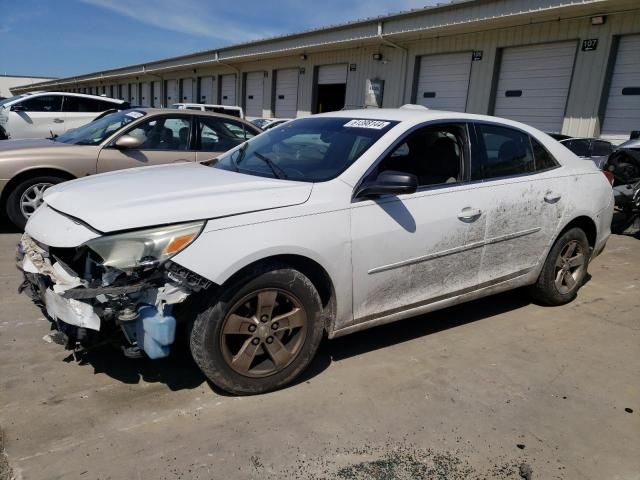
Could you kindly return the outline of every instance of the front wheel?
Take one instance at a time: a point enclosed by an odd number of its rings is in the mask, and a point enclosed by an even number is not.
[[[16,185],[7,197],[6,210],[7,216],[19,229],[24,230],[26,224],[28,219],[43,202],[43,196],[45,191],[52,186],[67,180],[67,179],[57,176],[48,175],[46,176],[39,176],[27,179]]]
[[[229,392],[237,394],[255,394],[267,392],[281,387],[293,381],[310,363],[322,339],[323,327],[321,316],[321,302],[316,289],[308,278],[301,273],[280,264],[257,272],[250,278],[222,293],[216,301],[196,318],[191,334],[191,351],[196,362],[212,383]]]
[[[537,281],[531,288],[531,293],[534,299],[540,303],[553,306],[566,304],[575,299],[578,291],[583,284],[586,277],[590,252],[588,240],[583,230],[579,228],[572,228],[563,233],[556,241],[550,251]]]

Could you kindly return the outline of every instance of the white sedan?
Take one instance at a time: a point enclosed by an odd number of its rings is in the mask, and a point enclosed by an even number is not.
[[[177,328],[185,327],[196,363],[214,384],[236,394],[261,393],[287,385],[308,366],[325,334],[331,338],[525,285],[538,302],[556,306],[572,301],[586,278],[589,262],[602,251],[610,233],[613,204],[612,186],[592,162],[584,162],[549,136],[524,124],[491,117],[411,108],[333,112],[295,120],[254,138],[214,160],[200,164],[167,165],[114,172],[60,184],[46,191],[44,204],[30,219],[19,247],[25,279],[22,287],[44,308],[71,348],[87,348],[106,335],[118,335],[128,356],[162,357],[169,355]]]

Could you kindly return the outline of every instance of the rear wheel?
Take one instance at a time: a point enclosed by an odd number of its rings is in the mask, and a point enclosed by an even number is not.
[[[52,186],[67,180],[67,179],[60,176],[49,175],[33,177],[25,180],[19,183],[9,194],[7,198],[6,211],[9,218],[17,227],[23,230],[26,224],[28,219],[43,202],[43,196],[45,191]]]
[[[531,289],[532,296],[540,303],[547,305],[561,305],[572,301],[577,295],[578,290],[583,284],[586,277],[590,251],[586,235],[581,228],[573,228],[568,230],[559,237],[551,249],[538,279]]]
[[[214,384],[227,391],[237,394],[256,394],[274,390],[291,382],[309,365],[322,339],[321,303],[318,293],[309,279],[300,272],[279,265],[261,271],[251,278],[226,291],[207,309],[196,318],[191,334],[191,350],[195,360],[205,374]]]

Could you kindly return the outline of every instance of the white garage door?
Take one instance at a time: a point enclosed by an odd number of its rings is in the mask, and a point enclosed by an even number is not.
[[[424,56],[420,60],[417,85],[416,102],[431,109],[464,112],[466,109],[466,105],[471,67],[471,52]]]
[[[129,85],[130,103],[133,105],[139,105],[138,89],[139,87],[137,83],[131,83]]]
[[[245,94],[245,115],[252,117],[262,117],[263,113],[263,102],[264,80],[264,72],[260,71],[261,72],[254,72],[248,73],[246,77]]]
[[[295,118],[297,113],[298,80],[299,74],[299,69],[285,69],[276,71],[275,111],[276,118]]]
[[[318,85],[329,84],[342,84],[346,83],[347,79],[347,64],[337,64],[335,65],[328,65],[320,66],[318,72]]]
[[[214,103],[214,97],[215,99],[214,90],[214,78],[210,76],[206,77],[202,77],[200,80],[200,96],[199,103],[211,104]]]
[[[234,73],[230,75],[223,75],[221,78],[221,104],[235,106],[236,104],[236,98],[235,94],[236,90],[236,78]]]
[[[120,86],[120,99],[127,101],[131,100],[130,99],[129,94],[129,85],[127,84],[123,84],[121,85]]]
[[[162,102],[161,99],[161,85],[160,81],[156,81],[152,82],[152,97],[151,106],[156,107],[160,107]]]
[[[141,85],[141,96],[140,101],[141,105],[146,106],[151,106],[151,100],[150,83],[148,82],[143,82]]]
[[[182,89],[182,93],[181,102],[188,103],[193,103],[193,78],[186,78],[181,80]]]
[[[179,103],[178,82],[174,79],[166,81],[166,93],[165,91],[166,98],[165,107],[170,107],[172,104]]]
[[[632,130],[640,130],[640,35],[622,37],[619,44],[610,86],[601,135],[606,138],[616,142],[622,142],[629,139],[629,135]]]
[[[577,43],[572,41],[520,47],[505,48],[503,52],[496,94],[494,114],[528,124],[547,132],[559,132],[562,126],[571,79]]]

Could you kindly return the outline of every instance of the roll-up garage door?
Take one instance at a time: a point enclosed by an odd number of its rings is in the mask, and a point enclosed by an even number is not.
[[[335,84],[346,84],[347,78],[347,64],[337,64],[335,65],[328,65],[320,66],[318,70],[318,85]]]
[[[604,138],[617,142],[622,142],[629,139],[629,135],[632,130],[640,130],[640,35],[623,36],[619,43],[609,90],[606,109],[601,134]]]
[[[182,87],[181,96],[181,102],[186,103],[193,103],[193,78],[186,78],[181,80],[181,89]]]
[[[275,116],[278,118],[295,118],[297,113],[298,81],[299,73],[299,69],[283,69],[276,72],[275,107]]]
[[[133,83],[129,84],[129,89],[130,101],[131,105],[139,105],[139,101],[138,90],[139,87],[137,83]]]
[[[260,71],[261,72],[251,72],[246,75],[245,96],[245,115],[252,117],[262,117],[263,113],[263,101],[264,79],[264,72]]]
[[[166,98],[165,107],[171,107],[172,104],[179,103],[178,83],[176,79],[166,80],[166,93],[165,91]]]
[[[505,48],[502,53],[502,58],[495,99],[494,115],[529,124],[546,132],[559,132],[562,126],[572,74],[577,43],[573,41],[542,44],[530,46]]]
[[[141,85],[141,96],[140,101],[141,105],[146,106],[151,106],[151,91],[150,83],[148,82],[143,82]]]
[[[206,77],[202,77],[200,80],[200,94],[199,103],[211,104],[214,103],[214,97],[215,99],[214,90],[214,78],[210,76]]]
[[[471,68],[471,52],[421,56],[417,80],[416,103],[420,104],[432,109],[463,112],[466,110],[466,106]]]
[[[162,103],[161,98],[162,93],[161,90],[161,85],[160,81],[156,81],[152,82],[152,93],[151,106],[156,108],[161,106]]]
[[[230,75],[223,75],[221,78],[221,105],[236,105],[236,94],[235,96],[236,88],[236,77],[234,73]]]
[[[124,84],[120,85],[120,98],[125,101],[130,101],[129,92],[129,85],[127,84]]]

